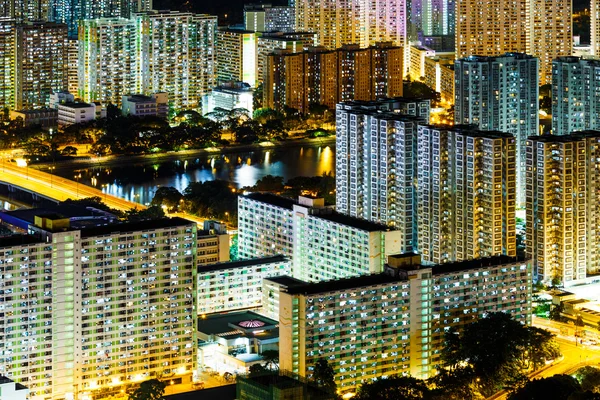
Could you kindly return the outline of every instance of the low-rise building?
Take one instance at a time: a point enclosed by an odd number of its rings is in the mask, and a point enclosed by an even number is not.
[[[276,256],[198,266],[197,279],[198,284],[197,299],[197,311],[199,315],[245,309],[256,309],[260,308],[264,299],[262,290],[264,278],[291,274],[291,261],[281,254]]]
[[[18,118],[21,118],[25,127],[39,125],[43,128],[49,128],[56,127],[57,124],[58,112],[56,109],[44,108],[39,109],[25,110],[11,110],[9,115],[11,120],[14,120]]]
[[[58,91],[51,94],[50,93],[49,102],[49,108],[56,109],[58,109],[58,105],[75,101],[75,98],[73,94],[72,94],[68,91]]]
[[[121,109],[123,114],[142,117],[153,116],[164,118],[168,116],[168,93],[156,93],[149,96],[139,94],[127,95],[122,96],[122,104]]]
[[[426,378],[432,375],[441,361],[440,356],[445,332],[452,328],[459,328],[491,312],[506,312],[523,324],[531,324],[532,269],[530,263],[513,257],[501,256],[427,267],[420,265],[419,256],[411,254],[391,257],[384,273],[292,286],[282,289],[279,295],[280,351],[280,368],[312,380],[315,362],[321,358],[327,359],[335,372],[335,382],[342,393],[354,391],[361,383],[388,376],[407,374],[419,378]]]
[[[234,109],[247,109],[249,117],[253,115],[253,90],[251,89],[249,84],[242,82],[227,82],[213,89],[211,93],[206,96],[203,102],[203,114],[211,113],[216,109],[220,109],[230,111]]]
[[[251,311],[236,312],[210,315],[199,318],[197,327],[198,337],[198,364],[201,369],[209,368],[220,372],[245,373],[252,364],[261,363],[264,358],[260,355],[267,350],[278,350],[279,334],[277,321],[265,317]]]
[[[91,104],[79,102],[65,102],[57,105],[58,115],[58,125],[63,127],[75,124],[78,124],[92,121],[99,118],[106,118],[106,109],[99,103],[91,103]]]
[[[15,382],[7,377],[3,376],[0,376],[0,398],[3,400],[26,400],[29,395],[29,391],[26,386]]]

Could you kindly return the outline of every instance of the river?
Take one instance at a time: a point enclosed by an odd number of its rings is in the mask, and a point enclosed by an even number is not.
[[[65,178],[72,179],[84,184],[101,188],[103,192],[143,204],[148,204],[152,199],[157,188],[161,186],[172,186],[182,191],[191,183],[217,179],[228,180],[238,188],[253,186],[257,180],[266,175],[282,176],[286,180],[298,176],[315,176],[335,172],[335,146],[305,146],[278,148],[222,154],[195,156],[186,156],[176,160],[144,161],[135,161],[126,166],[121,162],[114,165],[107,164],[97,167],[81,168],[71,164],[56,167],[55,173]]]

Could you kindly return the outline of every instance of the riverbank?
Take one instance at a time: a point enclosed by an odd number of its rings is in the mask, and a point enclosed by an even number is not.
[[[52,165],[55,169],[86,168],[108,166],[121,166],[135,164],[151,164],[157,162],[192,159],[205,155],[226,154],[284,148],[305,147],[313,147],[330,146],[335,145],[335,136],[320,138],[308,138],[288,140],[273,143],[267,142],[249,145],[238,145],[223,147],[217,147],[202,149],[195,149],[153,154],[131,155],[115,155],[99,157],[81,157],[54,163],[38,163],[30,165],[31,168],[40,169],[46,169]]]

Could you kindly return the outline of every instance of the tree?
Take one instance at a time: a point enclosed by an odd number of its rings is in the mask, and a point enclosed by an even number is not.
[[[248,369],[250,378],[251,377],[258,376],[266,374],[268,371],[263,365],[259,364],[252,364]]]
[[[581,385],[582,390],[586,391],[590,391],[596,393],[600,393],[600,369],[595,367],[589,366],[585,366],[576,371],[575,376],[578,381]]]
[[[279,369],[279,352],[276,350],[266,350],[261,353],[261,354],[262,355],[264,364],[263,365],[266,369],[277,370]]]
[[[523,386],[515,390],[509,395],[508,400],[545,400],[549,399],[556,400],[568,400],[574,394],[581,392],[581,387],[575,378],[568,375],[553,375],[555,376],[530,381]]]
[[[176,189],[177,188],[164,186],[157,189],[153,198],[151,204],[155,206],[160,206],[165,205],[170,212],[177,211],[184,196]]]
[[[335,374],[333,369],[326,359],[320,357],[316,362],[313,368],[313,374],[312,378],[315,384],[319,387],[331,393],[335,392],[337,387],[335,381]]]
[[[557,351],[552,343],[553,336],[542,331],[528,327],[511,318],[510,314],[500,313],[491,313],[485,317],[465,326],[461,332],[451,329],[445,336],[445,345],[442,349],[441,356],[444,366],[452,370],[469,365],[472,369],[474,377],[478,379],[478,389],[483,395],[488,396],[507,386],[515,385],[524,378],[523,370],[529,368],[529,362],[537,365],[555,357]],[[523,355],[530,350],[531,354],[525,360]]]
[[[132,221],[153,220],[158,219],[165,218],[165,214],[162,208],[158,206],[151,206],[144,210],[141,210],[137,208],[130,210],[126,212],[126,218],[128,221]]]
[[[393,376],[386,379],[378,379],[372,382],[366,383],[360,386],[355,397],[352,399],[359,400],[418,400],[430,398],[431,393],[424,381],[411,377],[397,376]]]
[[[140,387],[129,393],[129,400],[160,400],[164,399],[163,395],[166,387],[165,383],[157,379],[151,379],[140,384]]]
[[[61,151],[61,155],[64,156],[76,156],[78,151],[76,147],[72,146],[65,146]]]
[[[283,177],[279,176],[267,175],[257,181],[254,187],[257,191],[275,192],[279,192],[284,189]]]
[[[562,322],[564,319],[562,315],[560,314],[564,311],[564,306],[562,302],[557,305],[555,305],[551,308],[549,316],[551,320]]]
[[[529,337],[527,347],[528,355],[524,361],[530,363],[532,368],[535,370],[544,365],[549,360],[553,360],[557,358],[561,355],[558,344],[553,340],[554,335],[543,329],[535,327],[528,327]],[[531,366],[526,363],[526,367],[528,368]]]

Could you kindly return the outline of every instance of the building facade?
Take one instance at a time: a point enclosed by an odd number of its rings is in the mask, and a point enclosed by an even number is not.
[[[48,18],[53,21],[68,25],[69,35],[70,38],[78,38],[79,21],[86,20],[104,18],[130,18],[134,13],[148,11],[152,10],[152,0],[35,0],[38,1],[47,1],[51,4]]]
[[[431,57],[426,57],[424,63],[424,82],[425,84],[439,93],[442,101],[450,104],[454,104],[455,98],[455,86],[454,53],[448,53],[444,54],[437,54]]]
[[[329,49],[335,49],[347,44],[357,44],[361,47],[367,47],[382,41],[391,41],[394,45],[407,49],[406,0],[362,0],[351,2],[340,0],[295,0],[296,16],[296,29],[300,31],[313,32],[318,33],[318,44]]]
[[[259,83],[264,82],[267,69],[267,58],[269,54],[273,53],[277,50],[286,51],[290,53],[299,53],[308,48],[316,46],[316,34],[311,32],[273,32],[271,33],[264,33],[258,36],[257,41],[257,79]]]
[[[374,100],[381,97],[396,97],[402,95],[402,81],[403,49],[386,43],[362,49],[355,45],[344,47],[334,51],[329,51],[322,48],[313,48],[301,53],[293,54],[286,52],[280,52],[267,56],[267,68],[264,84],[264,106],[279,109],[285,106],[297,109],[304,113],[308,112],[308,108],[311,103],[323,104],[333,109],[338,102],[354,100]]]
[[[78,124],[92,121],[96,119],[106,117],[106,110],[99,104],[91,103],[93,104],[70,102],[66,102],[57,105],[56,108],[58,111],[58,117],[57,122],[59,126],[64,127],[75,124]]]
[[[567,135],[573,132],[600,128],[600,61],[592,59],[585,59],[577,57],[562,57],[553,61],[552,66],[553,70],[552,91],[552,134],[557,135]]]
[[[215,59],[216,17],[200,14],[154,11],[135,15],[130,19],[122,18],[86,20],[79,29],[79,97],[88,102],[93,101],[110,102],[120,107],[123,95],[130,93],[150,94],[163,92],[168,93],[171,105],[176,109],[201,109],[202,96],[210,91],[215,84]]]
[[[541,85],[551,83],[552,60],[558,57],[572,55],[572,5],[570,0],[539,0],[529,1],[521,0],[511,3],[507,3],[497,0],[482,2],[470,0],[457,0],[456,5],[456,58],[460,59],[475,56],[495,57],[505,53],[527,53],[539,59],[539,81]]]
[[[42,237],[18,236],[0,239],[0,254],[4,285],[0,294],[3,310],[0,320],[0,340],[4,346],[0,361],[0,373],[28,386],[31,400],[117,394],[129,384],[146,380],[155,374],[171,375],[175,379],[189,382],[196,365],[195,313],[194,304],[196,277],[196,224],[180,219],[169,219],[74,230],[69,228],[69,221],[52,216],[36,216],[36,226]]]
[[[121,110],[124,115],[129,115],[142,117],[151,116],[163,118],[167,118],[169,106],[168,103],[168,93],[155,93],[150,96],[138,95],[125,95],[122,97]]]
[[[482,130],[495,130],[512,134],[517,138],[517,206],[523,206],[525,202],[524,192],[525,180],[525,149],[527,137],[538,134],[539,116],[538,59],[524,54],[507,54],[499,57],[470,57],[455,61],[455,124],[475,124]]]
[[[423,125],[418,127],[417,144],[417,200],[414,207],[418,218],[418,238],[419,252],[424,262],[439,264],[503,255],[516,256],[516,218],[515,214],[516,196],[516,139],[509,133],[476,130],[471,126],[460,126],[450,127]]]
[[[600,131],[582,131],[571,135],[555,136],[546,135],[529,138],[527,142],[527,189],[526,254],[532,261],[537,280],[546,283],[562,283],[565,287],[584,282],[587,275],[597,274],[600,270],[600,255],[598,251],[599,236],[595,227],[599,217],[600,191],[598,171],[600,167]]]
[[[280,292],[280,368],[311,379],[316,361],[321,358],[327,359],[335,374],[335,382],[342,393],[352,392],[361,384],[378,378],[406,374],[419,378],[426,378],[435,374],[435,369],[441,362],[439,354],[444,344],[444,333],[451,328],[458,328],[490,313],[501,311],[509,314],[522,323],[531,324],[531,295],[532,277],[530,264],[512,257],[501,256],[485,259],[475,260],[441,266],[423,267],[416,262],[399,260],[400,265],[386,267],[386,273],[289,287]]]
[[[417,130],[419,123],[425,124],[429,122],[429,100],[413,100],[400,98],[368,102],[349,102],[337,104],[336,113],[336,211],[349,216],[387,225],[398,230],[401,235],[401,252],[416,251],[417,246],[416,203],[416,190],[415,186]]]
[[[264,194],[255,193],[245,196],[240,196],[238,204],[238,250],[240,259],[246,259],[281,254],[288,256],[293,260],[292,276],[309,282],[368,274],[381,271],[388,255],[397,253],[400,249],[400,233],[385,226],[339,214],[324,206],[323,199],[300,198],[298,202],[281,197]]]
[[[194,109],[201,110],[202,96],[208,93],[216,84],[215,74],[216,70],[217,52],[215,47],[217,30],[217,16],[170,11],[153,11],[135,17],[137,29],[148,29],[148,38],[144,39],[144,31],[141,32],[142,38],[137,41],[147,47],[139,57],[147,61],[138,72],[139,81],[134,92],[148,95],[152,93],[164,92],[168,94],[170,103],[177,110]]]
[[[247,83],[253,87],[257,85],[257,34],[251,31],[223,28],[217,31],[217,41],[219,50],[217,53],[217,82],[220,84],[231,81],[238,81]]]
[[[292,6],[273,6],[269,4],[252,4],[244,6],[244,21],[246,30],[257,32],[291,32],[295,31],[295,8]]]
[[[263,302],[263,280],[267,278],[282,275],[290,275],[292,269],[290,260],[284,256],[278,255],[276,256],[228,262],[198,266],[197,277],[198,290],[197,295],[197,314],[201,315],[247,309],[257,309],[261,307]]]
[[[13,108],[15,103],[15,78],[13,68],[15,64],[16,54],[15,48],[16,46],[16,20],[8,18],[0,18],[0,104],[0,108],[4,109],[5,107]]]

